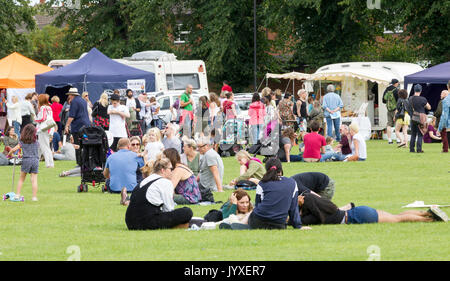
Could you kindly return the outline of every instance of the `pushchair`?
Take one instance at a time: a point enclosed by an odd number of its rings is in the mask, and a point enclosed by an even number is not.
[[[272,157],[276,157],[278,154],[279,146],[281,142],[280,139],[281,135],[280,130],[280,124],[275,120],[274,120],[267,123],[263,128],[263,135],[261,139],[255,144],[248,148],[248,152],[254,156],[258,155],[265,156],[264,162],[266,162],[268,158]]]
[[[237,119],[231,119],[227,120],[222,128],[222,137],[219,143],[219,154],[222,156],[233,156],[240,150],[241,150],[246,143],[246,125],[244,120]]]
[[[79,133],[79,138],[80,152],[81,156],[79,165],[81,174],[81,183],[76,190],[79,192],[88,192],[88,184],[90,184],[94,187],[98,187],[101,185],[102,192],[106,192],[105,179],[103,173],[106,163],[107,153],[109,148],[107,135],[106,134],[102,127],[94,126],[87,127],[82,127]]]

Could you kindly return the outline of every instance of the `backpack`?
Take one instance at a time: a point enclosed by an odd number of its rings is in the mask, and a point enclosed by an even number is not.
[[[396,103],[394,95],[394,93],[395,87],[394,89],[387,91],[385,96],[386,102],[386,106],[388,111],[394,111],[396,108]]]
[[[397,119],[404,119],[406,108],[405,104],[406,100],[401,100],[400,104],[395,117]]]

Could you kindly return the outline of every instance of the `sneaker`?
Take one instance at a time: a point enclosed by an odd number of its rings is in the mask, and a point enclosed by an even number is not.
[[[393,144],[393,141],[389,141],[388,144]]]
[[[35,202],[39,201],[38,200],[38,198],[36,197],[32,197],[32,201]]]
[[[439,208],[437,207],[432,207],[427,211],[430,212],[432,215],[434,220],[437,221],[442,221],[446,222],[448,221],[448,217],[446,213]]]
[[[19,195],[16,195],[12,198],[10,198],[10,201],[17,202],[22,202],[24,201],[24,197]]]

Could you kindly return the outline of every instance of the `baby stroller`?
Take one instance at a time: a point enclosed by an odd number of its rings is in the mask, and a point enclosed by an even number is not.
[[[249,154],[265,156],[264,162],[266,162],[268,158],[277,156],[279,148],[280,143],[281,143],[280,139],[281,135],[280,130],[280,126],[278,122],[274,120],[266,124],[263,129],[263,136],[261,140],[258,140],[258,143],[250,147],[248,150]]]
[[[79,164],[81,175],[81,183],[76,190],[79,192],[88,192],[88,184],[92,184],[93,187],[99,186],[102,182],[102,192],[107,191],[105,184],[105,179],[103,173],[106,163],[106,159],[109,146],[108,145],[108,139],[106,133],[102,127],[94,126],[90,126],[88,127],[82,127],[79,133],[79,142],[81,155]]]
[[[225,123],[222,129],[222,137],[219,144],[219,154],[222,156],[234,156],[238,151],[242,149],[242,145],[246,144],[246,139],[245,135],[246,131],[245,121],[238,119],[228,119]]]

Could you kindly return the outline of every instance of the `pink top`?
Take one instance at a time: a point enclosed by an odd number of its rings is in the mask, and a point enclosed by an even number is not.
[[[55,102],[51,104],[51,108],[53,113],[53,119],[55,122],[59,122],[60,120],[60,119],[59,115],[63,107],[63,105]]]
[[[257,101],[250,104],[248,112],[250,118],[249,122],[249,126],[250,125],[264,124],[264,118],[266,113],[265,110],[265,106],[262,102],[258,101]]]
[[[321,148],[322,146],[326,146],[326,141],[324,136],[320,135],[316,132],[312,132],[307,134],[304,136],[304,141],[305,149],[303,154],[303,158],[309,158],[320,159],[321,157]]]

